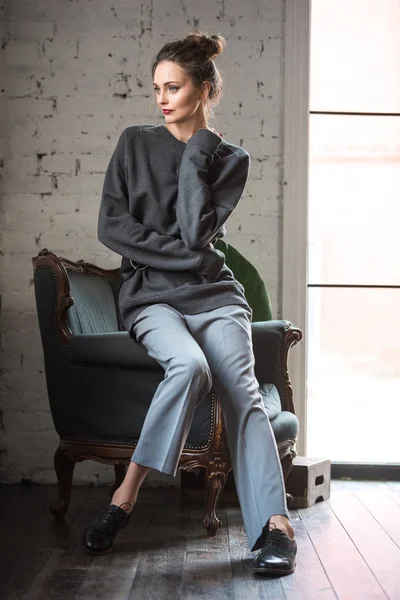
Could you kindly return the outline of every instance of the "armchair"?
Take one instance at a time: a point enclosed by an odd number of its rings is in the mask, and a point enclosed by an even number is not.
[[[115,489],[120,485],[138,439],[145,416],[157,386],[163,379],[164,371],[154,359],[148,356],[144,346],[131,338],[122,326],[117,302],[119,269],[105,270],[83,261],[73,262],[44,249],[33,260],[35,297],[43,350],[49,403],[54,425],[60,439],[53,459],[58,482],[58,498],[49,506],[53,515],[64,515],[70,501],[75,462],[88,459],[115,465]],[[252,323],[252,330],[256,375],[276,439],[285,480],[292,467],[298,430],[287,367],[288,350],[302,338],[302,332],[287,321],[270,320]],[[218,501],[231,467],[220,406],[215,390],[211,390],[210,394],[199,403],[180,459],[179,468],[188,471],[199,467],[204,469],[206,483],[204,525],[210,535],[214,535],[220,524],[217,514]]]

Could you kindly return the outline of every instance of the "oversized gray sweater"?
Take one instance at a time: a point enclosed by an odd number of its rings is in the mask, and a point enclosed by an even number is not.
[[[236,281],[231,270],[226,266],[224,254],[216,249],[209,247],[209,243],[226,234],[225,223],[241,198],[249,173],[250,157],[246,150],[223,139],[208,129],[200,129],[185,143],[179,140],[163,125],[139,125],[126,128],[121,135],[106,172],[98,221],[98,238],[106,246],[122,256],[119,304],[123,325],[132,336],[132,325],[141,311],[148,306],[157,303],[167,303],[184,314],[194,314],[231,304],[240,304],[248,306],[242,285]]]

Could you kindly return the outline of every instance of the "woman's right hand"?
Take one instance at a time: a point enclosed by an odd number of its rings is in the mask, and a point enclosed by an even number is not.
[[[223,267],[225,262],[225,258],[224,254],[220,251],[214,248],[211,241],[207,246],[203,247],[201,251],[203,254],[203,259],[200,265],[196,270],[199,274],[205,276],[211,280],[217,279]]]

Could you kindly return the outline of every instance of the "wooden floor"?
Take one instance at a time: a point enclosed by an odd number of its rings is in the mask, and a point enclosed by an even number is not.
[[[291,511],[298,544],[297,569],[293,575],[277,578],[254,577],[250,563],[255,553],[249,552],[238,505],[222,503],[219,513],[224,523],[215,538],[206,538],[202,525],[202,509],[197,502],[182,501],[179,490],[162,490],[143,489],[128,528],[122,531],[112,552],[103,556],[94,557],[86,555],[80,548],[80,540],[83,529],[109,500],[107,488],[76,487],[65,521],[57,522],[48,511],[48,504],[55,495],[55,486],[0,486],[0,525],[1,529],[0,562],[0,600],[94,600],[157,599],[212,600],[283,599],[294,600],[343,599],[350,600],[385,599],[400,600],[400,482],[368,482],[332,481],[331,498],[310,508]]]

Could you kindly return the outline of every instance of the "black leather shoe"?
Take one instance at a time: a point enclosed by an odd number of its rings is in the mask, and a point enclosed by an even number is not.
[[[279,529],[275,528],[268,531],[267,537],[264,546],[254,560],[253,569],[256,574],[270,574],[283,575],[293,573],[296,565],[295,559],[297,551],[297,544],[295,540],[290,538],[288,535]]]
[[[83,535],[81,545],[84,550],[93,554],[101,554],[107,552],[112,548],[118,532],[128,524],[130,517],[130,513],[116,505],[112,504],[100,511],[93,523],[86,529]]]

